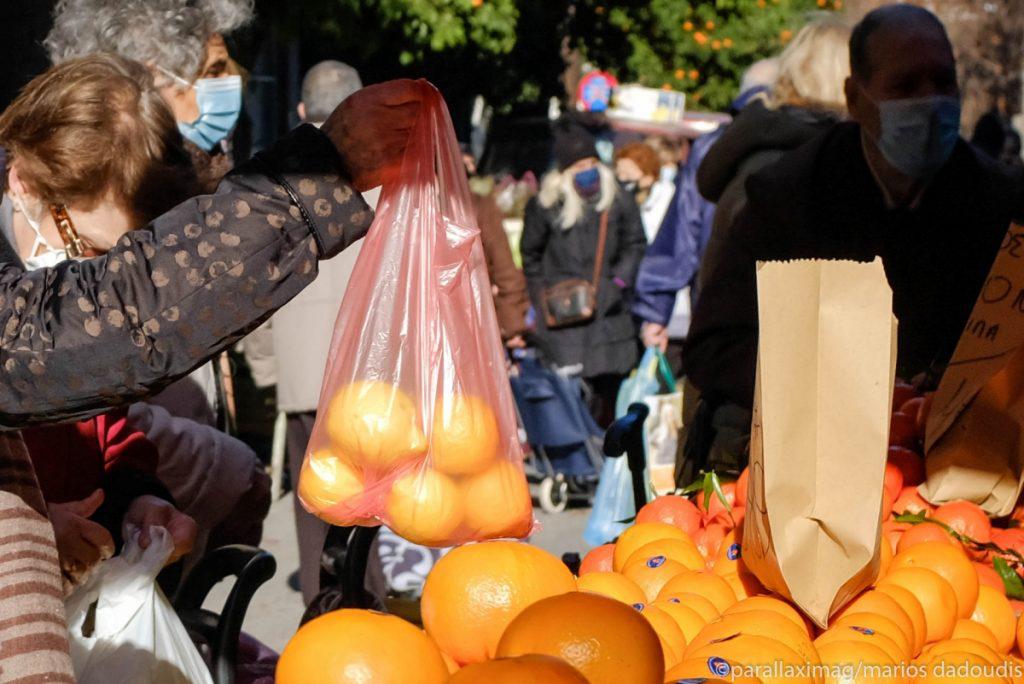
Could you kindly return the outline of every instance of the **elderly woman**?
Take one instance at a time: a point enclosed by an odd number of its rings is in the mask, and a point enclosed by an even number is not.
[[[0,425],[7,429],[96,415],[111,405],[144,397],[193,369],[252,329],[317,277],[317,260],[334,256],[364,234],[373,216],[357,192],[379,185],[397,166],[418,111],[421,88],[408,80],[368,87],[347,100],[320,129],[302,127],[226,177],[215,194],[187,200],[151,222],[148,230],[125,233],[106,255],[82,262],[69,261],[27,273],[15,265],[19,260],[4,240],[0,245],[0,294],[0,349],[4,370],[0,380]],[[5,577],[0,602],[0,667],[6,680],[72,681],[54,537],[24,445],[17,432],[0,432],[0,576]],[[68,207],[68,198],[46,196],[44,189],[23,185],[30,212],[58,213],[65,228],[93,224],[98,240],[105,217]],[[83,247],[67,229],[60,239],[65,249]],[[53,158],[71,165],[75,160],[54,149]]]
[[[637,330],[630,312],[629,296],[647,242],[636,202],[619,185],[612,170],[599,163],[593,137],[581,127],[571,123],[556,130],[554,154],[558,169],[544,176],[539,194],[531,200],[526,209],[520,248],[530,296],[538,315],[537,342],[558,366],[582,366],[581,374],[593,391],[592,412],[600,424],[607,425],[614,416],[614,404],[620,382],[638,361]],[[596,273],[597,279],[592,308],[567,324],[551,311],[551,291],[571,281],[592,281]]]

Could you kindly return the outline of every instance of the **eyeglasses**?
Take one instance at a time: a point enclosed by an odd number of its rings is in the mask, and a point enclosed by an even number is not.
[[[68,257],[74,259],[86,256],[86,249],[84,244],[77,232],[67,212],[66,206],[62,204],[52,204],[49,208],[56,225],[59,234],[65,246],[65,251]]]

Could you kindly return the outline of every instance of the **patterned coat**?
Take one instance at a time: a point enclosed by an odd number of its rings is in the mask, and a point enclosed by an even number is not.
[[[373,217],[370,210],[340,174],[339,158],[329,139],[312,126],[303,126],[226,177],[215,194],[188,200],[152,222],[146,229],[127,234],[107,255],[82,262],[65,262],[54,268],[25,272],[9,256],[0,268],[0,427],[0,474],[0,682],[73,682],[68,654],[60,575],[53,535],[24,444],[15,429],[31,425],[86,417],[146,396],[187,373],[258,325],[317,277],[317,259],[330,258],[365,234]]]

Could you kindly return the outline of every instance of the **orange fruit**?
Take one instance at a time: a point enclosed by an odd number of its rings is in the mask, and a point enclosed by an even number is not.
[[[970,653],[976,655],[993,664],[1001,662],[1003,658],[996,650],[976,640],[961,638],[952,638],[929,645],[922,653],[918,660],[922,663],[929,663],[949,653]]]
[[[880,538],[879,549],[879,569],[876,581],[885,575],[889,571],[894,555],[893,547],[884,535]]]
[[[449,679],[446,684],[520,684],[527,681],[542,682],[554,684],[588,684],[586,678],[577,670],[562,659],[551,656],[535,654],[529,654],[511,658],[501,658],[467,666]]]
[[[723,538],[716,554],[707,562],[708,568],[717,574],[722,575],[737,572],[742,555],[742,526],[728,531]]]
[[[740,474],[735,484],[735,505],[738,507],[745,508],[746,504],[749,484],[749,467],[745,467]]]
[[[764,594],[766,591],[754,574],[742,566],[738,572],[725,574],[720,574],[732,588],[738,600],[755,597]]]
[[[811,676],[774,676],[777,672],[781,675],[787,675],[786,666],[793,668],[806,668],[806,663],[800,655],[781,642],[767,637],[747,634],[740,634],[734,638],[706,645],[689,652],[683,662],[704,661],[705,668],[742,665],[748,668],[757,668],[756,673],[763,682],[772,684],[779,682],[812,684],[814,680]],[[726,672],[715,672],[710,673],[731,681],[731,676]],[[736,671],[746,674],[744,668]],[[673,669],[670,675],[675,677]],[[800,674],[798,670],[793,674]]]
[[[276,666],[275,681],[284,684],[365,684],[413,681],[425,684],[440,684],[448,681],[449,672],[438,646],[420,629],[397,617],[367,610],[343,609],[327,613],[303,625],[287,644]]]
[[[442,651],[441,654],[444,660],[450,674],[454,674],[455,672],[459,671],[460,667],[451,656],[446,653]]]
[[[433,427],[430,437],[430,464],[440,472],[454,476],[463,476],[480,472],[492,465],[499,456],[500,438],[498,426],[494,413],[485,401],[477,397],[459,394],[440,397],[434,408]]]
[[[739,601],[724,611],[721,615],[726,616],[749,611],[770,611],[775,612],[785,617],[804,630],[808,637],[812,636],[812,631],[808,623],[792,605],[778,598],[770,596],[754,596]]]
[[[713,603],[706,597],[691,593],[681,592],[669,595],[661,594],[657,601],[658,603],[666,601],[683,605],[695,611],[703,618],[705,622],[709,622],[717,618],[721,613]]]
[[[981,585],[986,585],[1005,593],[1005,587],[1001,578],[992,565],[985,563],[975,562],[974,567]]]
[[[934,506],[921,497],[916,486],[905,486],[901,491],[895,500],[892,509],[896,514],[925,512],[928,516],[935,510]]]
[[[814,647],[804,628],[794,623],[791,619],[773,611],[752,610],[723,616],[716,620],[707,624],[687,646],[685,655],[687,659],[698,649],[706,645],[731,638],[738,634],[762,636],[781,642],[798,654],[807,663],[817,663],[817,657]]]
[[[483,661],[493,657],[499,640],[507,625],[527,606],[541,599],[575,590],[575,578],[558,558],[538,548],[522,543],[506,541],[493,541],[457,547],[440,559],[429,574],[425,583],[421,603],[423,626],[441,648],[461,664]]]
[[[727,529],[721,525],[715,523],[711,523],[697,532],[693,540],[696,546],[704,558],[708,560],[715,558],[727,533]]]
[[[961,651],[952,651],[943,654],[928,662],[923,675],[912,680],[913,684],[955,684],[1008,683],[1009,679],[999,676],[986,676],[985,673],[993,673],[999,671],[994,669],[993,663],[973,652]]]
[[[722,522],[721,516],[728,517],[726,514],[728,509],[719,497],[714,492],[710,497],[707,508],[705,505],[705,497],[702,491],[696,495],[696,505],[703,515],[705,521],[717,520]],[[726,483],[721,485],[722,494],[728,503],[730,508],[735,508],[736,492],[736,483]]]
[[[873,591],[883,594],[893,599],[904,611],[911,621],[914,629],[914,652],[920,652],[927,638],[927,624],[924,610],[919,600],[908,590],[901,586],[891,584],[886,586],[879,585]]]
[[[897,645],[904,659],[910,659],[914,653],[914,640],[908,638],[897,622],[880,613],[855,612],[846,614],[836,620],[830,622],[829,629],[841,630],[846,628],[870,630],[887,636]]]
[[[419,425],[417,409],[411,398],[398,388],[388,383],[373,381],[358,381],[341,388],[330,401],[326,418],[326,430],[335,448],[352,460],[357,467],[379,474],[391,471],[403,464],[421,457],[427,452],[427,441]]]
[[[358,509],[359,500],[365,488],[360,473],[350,464],[326,450],[318,450],[311,453],[302,464],[297,493],[303,505],[319,518],[331,524],[345,526],[356,525],[371,526],[376,524],[371,517],[363,515]]]
[[[895,499],[890,493],[889,489],[883,488],[880,513],[880,520],[885,521],[891,519],[893,516],[893,506]]]
[[[613,569],[619,572],[633,553],[643,546],[653,541],[664,539],[675,539],[690,540],[685,532],[675,526],[660,522],[649,522],[636,524],[627,528],[617,539],[613,557]]]
[[[634,555],[622,570],[622,575],[631,580],[644,592],[646,602],[654,601],[665,584],[678,574],[691,571],[680,563],[668,559],[662,555],[658,555],[645,558]]]
[[[947,580],[953,589],[957,599],[957,615],[961,618],[969,617],[977,599],[979,579],[973,565],[959,544],[955,546],[944,542],[923,542],[898,553],[893,559],[890,568],[891,572],[903,567],[922,567],[932,570]]]
[[[697,611],[676,600],[655,601],[648,606],[659,609],[671,617],[679,627],[687,643],[691,642],[697,635],[707,622]]]
[[[871,643],[863,641],[833,641],[821,645],[817,650],[825,676],[822,680],[823,684],[889,684],[897,680],[883,675],[894,670],[895,662],[881,649]]]
[[[885,466],[883,485],[885,491],[893,502],[898,498],[903,488],[903,476],[902,472],[895,464],[887,462]],[[891,510],[891,506],[889,509],[884,509],[885,514]]]
[[[1017,618],[1016,633],[1016,642],[1019,652],[1024,653],[1024,615]]]
[[[691,593],[703,596],[712,602],[720,613],[737,602],[736,594],[729,583],[719,576],[709,572],[690,571],[675,576],[666,583],[659,594],[658,600],[664,600],[683,593]]]
[[[426,546],[447,546],[456,541],[454,537],[463,520],[463,498],[453,480],[447,476],[427,467],[407,472],[393,483],[387,499],[386,510],[389,527],[400,536],[414,543]]]
[[[946,580],[935,572],[924,567],[902,567],[891,571],[878,585],[879,591],[890,585],[901,586],[915,596],[924,611],[926,627],[926,643],[949,638],[957,617],[957,601],[955,592]]]
[[[646,544],[635,551],[626,561],[623,568],[640,558],[648,558],[660,555],[677,562],[691,570],[701,570],[705,568],[706,563],[704,558],[690,539],[659,539]]]
[[[498,538],[502,537],[523,538],[529,534],[533,524],[532,501],[524,473],[520,465],[506,460],[499,460],[482,472],[467,478],[461,485],[464,508],[464,524],[465,534],[475,540]]]
[[[584,557],[581,562],[578,575],[582,576],[590,572],[601,571],[609,572],[613,570],[612,559],[615,544],[604,544],[590,550]]]
[[[724,674],[725,678],[714,677],[713,669],[730,666],[729,661],[721,660],[700,658],[702,659],[686,659],[666,673],[666,681],[671,683],[686,682],[698,682],[702,684],[763,684],[761,679],[754,677],[747,677],[740,674],[744,665],[737,663],[730,664],[736,667],[736,674],[730,673]]]
[[[988,543],[991,539],[992,528],[990,520],[981,507],[974,503],[962,500],[958,500],[938,506],[930,517],[935,520],[944,523],[958,533],[981,543]]]
[[[854,615],[860,613],[872,613],[884,616],[897,625],[911,646],[911,655],[915,655],[920,652],[925,640],[925,632],[918,634],[913,621],[904,609],[890,596],[882,592],[871,590],[861,594],[836,614],[836,620],[847,615]]]
[[[656,607],[643,604],[637,604],[633,607],[640,612],[648,621],[658,636],[662,649],[666,670],[681,662],[682,655],[686,648],[687,641],[682,630],[673,618],[665,612]]]
[[[539,653],[561,658],[573,666],[592,684],[620,684],[627,681],[642,684],[663,684],[665,671],[663,654],[658,635],[647,620],[634,608],[606,597],[580,592],[572,592],[543,599],[527,607],[508,626],[498,644],[496,655],[502,657]]]
[[[994,651],[999,648],[996,638],[990,629],[983,624],[969,619],[960,619],[955,624],[951,639],[969,639],[983,644]]]
[[[1006,654],[1012,648],[1016,634],[1017,618],[1004,593],[988,586],[981,586],[979,590],[976,604],[970,617],[973,621],[978,622],[989,628],[995,637],[998,647],[998,652]]]
[[[645,593],[634,581],[619,573],[598,571],[585,574],[577,579],[577,589],[581,591],[605,596],[629,604],[643,603],[647,601]]]
[[[916,487],[924,481],[925,477],[925,469],[922,457],[910,449],[898,446],[891,446],[888,451],[887,461],[896,465],[900,470],[903,476],[904,487]]]
[[[899,540],[896,550],[898,554],[917,544],[928,542],[942,542],[951,545],[960,546],[959,542],[952,537],[945,529],[936,524],[927,522],[913,525],[903,533]]]
[[[887,520],[882,522],[881,531],[882,533],[881,538],[886,539],[889,543],[892,553],[895,554],[900,539],[903,533],[912,526],[908,523],[902,523],[891,520]]]
[[[688,498],[676,495],[666,495],[657,497],[643,506],[636,515],[635,522],[639,524],[650,522],[657,522],[669,524],[679,528],[691,536],[696,533],[700,526],[702,518],[702,512]]]
[[[851,642],[868,644],[884,652],[891,661],[897,663],[906,660],[905,655],[896,642],[886,634],[854,625],[848,625],[841,628],[830,628],[820,634],[814,642],[815,647],[820,652],[825,645],[838,642],[843,643]]]

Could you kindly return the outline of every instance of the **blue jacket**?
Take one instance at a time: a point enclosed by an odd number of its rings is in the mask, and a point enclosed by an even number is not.
[[[693,141],[687,161],[677,176],[675,195],[655,239],[649,246],[641,263],[635,286],[635,296],[632,312],[639,320],[668,325],[678,292],[690,285],[691,304],[695,307],[697,295],[696,278],[704,251],[711,233],[715,207],[698,193],[696,178],[697,170],[705,155],[724,130],[723,126]]]

